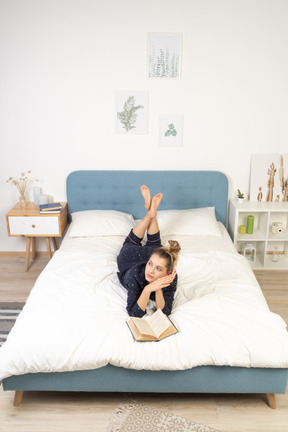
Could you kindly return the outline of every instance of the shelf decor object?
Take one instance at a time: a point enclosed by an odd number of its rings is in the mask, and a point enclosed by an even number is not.
[[[272,257],[272,262],[276,262],[275,263],[279,261],[278,247],[276,246],[274,246],[274,249]]]
[[[34,187],[33,190],[33,195],[34,203],[35,205],[39,205],[39,196],[42,192],[42,188],[40,187]]]
[[[238,203],[242,204],[244,201],[244,193],[241,192],[239,188],[237,191],[237,195]]]
[[[256,248],[251,244],[246,244],[245,246],[244,244],[244,249],[243,254],[246,259],[251,263],[254,264],[256,260]]]
[[[246,201],[240,205],[237,200],[231,200],[229,204],[228,227],[228,231],[233,241],[238,252],[244,254],[245,245],[250,242],[255,248],[255,260],[249,259],[252,269],[267,269],[288,270],[288,202],[260,202]],[[247,228],[246,232],[239,230],[243,224]],[[275,248],[277,248],[277,258],[275,258]],[[251,231],[252,220],[253,222],[253,230]]]
[[[26,173],[22,172],[19,178],[11,177],[8,178],[6,182],[9,183],[13,184],[18,190],[20,194],[19,200],[19,204],[22,208],[26,206],[26,195],[25,197],[26,192],[31,185],[31,184],[34,180],[32,179],[30,177],[31,172],[30,170]],[[37,179],[34,181],[38,181],[38,179]]]
[[[239,234],[243,235],[246,234],[246,225],[240,225],[238,230]]]
[[[257,202],[288,202],[288,182],[287,178],[288,164],[288,154],[255,154],[251,156],[251,169],[250,192],[250,200]]]
[[[48,204],[49,202],[49,196],[45,194],[40,194],[38,197],[38,205]]]
[[[254,222],[254,216],[252,215],[248,215],[247,219],[247,223],[246,232],[248,234],[253,234]]]

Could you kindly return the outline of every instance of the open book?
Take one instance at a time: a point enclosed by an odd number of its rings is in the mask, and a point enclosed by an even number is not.
[[[132,317],[127,321],[127,323],[136,341],[157,341],[167,337],[178,332],[176,328],[167,316],[163,313],[161,309],[158,309],[154,314],[150,316],[146,319],[142,318]]]

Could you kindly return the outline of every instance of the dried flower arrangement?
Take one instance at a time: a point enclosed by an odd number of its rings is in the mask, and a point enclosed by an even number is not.
[[[6,181],[7,183],[11,182],[19,190],[20,196],[19,201],[22,206],[26,206],[26,202],[25,193],[33,181],[34,181],[33,179],[29,178],[31,171],[27,171],[27,173],[26,174],[22,172],[20,177],[19,179],[11,177]],[[36,181],[38,181],[38,179],[35,180]]]

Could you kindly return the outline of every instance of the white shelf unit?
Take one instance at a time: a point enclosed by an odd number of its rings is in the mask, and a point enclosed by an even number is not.
[[[235,200],[231,200],[229,204],[228,227],[228,231],[233,241],[238,252],[242,253],[245,245],[250,244],[256,248],[256,258],[255,263],[251,263],[252,269],[265,269],[288,270],[288,202],[256,202],[246,201],[239,203]],[[238,230],[240,225],[247,225],[247,215],[254,215],[254,225],[253,234],[240,234]],[[281,222],[283,225],[283,231],[274,235],[271,230],[273,222]],[[274,246],[278,247],[278,262],[272,262]]]

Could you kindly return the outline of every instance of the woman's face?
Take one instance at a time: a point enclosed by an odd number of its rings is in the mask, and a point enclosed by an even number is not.
[[[150,283],[156,280],[161,277],[168,275],[166,264],[166,259],[162,258],[155,254],[153,254],[150,258],[146,265],[145,270],[145,278],[148,283]]]

